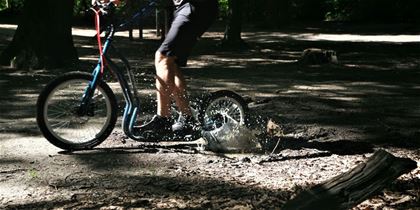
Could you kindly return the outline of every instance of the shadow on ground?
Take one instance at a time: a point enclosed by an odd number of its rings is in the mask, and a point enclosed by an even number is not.
[[[45,201],[12,206],[8,206],[7,209],[56,208],[94,209],[109,206],[123,206],[126,208],[134,207],[139,208],[168,208],[181,207],[199,209],[215,209],[252,206],[256,208],[268,208],[281,205],[284,201],[288,199],[286,192],[274,191],[253,187],[236,185],[217,180],[212,180],[208,178],[196,178],[196,180],[185,177],[135,176],[114,175],[112,178],[99,176],[92,178],[87,177],[74,179],[70,178],[60,183],[55,183],[58,190],[63,187],[79,188],[90,187],[89,192],[72,195],[69,199]],[[112,195],[106,192],[106,191],[113,191]]]

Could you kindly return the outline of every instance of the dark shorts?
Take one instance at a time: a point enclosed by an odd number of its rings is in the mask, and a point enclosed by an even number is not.
[[[198,38],[206,31],[217,17],[218,9],[218,5],[216,0],[212,0],[205,3],[185,3],[177,8],[174,13],[174,18],[170,28],[163,42],[157,51],[167,56],[176,56],[176,63],[180,66],[186,66],[187,59]]]

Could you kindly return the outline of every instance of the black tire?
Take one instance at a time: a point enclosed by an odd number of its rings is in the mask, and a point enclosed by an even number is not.
[[[227,117],[232,120],[236,123],[241,126],[247,126],[249,112],[248,107],[246,103],[242,97],[235,93],[231,91],[226,90],[222,90],[213,93],[206,99],[200,111],[199,119],[202,124],[205,131],[213,130],[221,126],[216,124],[223,124],[226,120]],[[215,122],[213,123],[208,121],[215,121],[211,119],[219,117],[224,117],[225,119],[220,122]],[[213,124],[215,125],[209,125],[209,123]]]
[[[47,85],[38,97],[37,106],[37,123],[43,135],[49,142],[58,147],[65,150],[77,150],[90,149],[102,143],[111,133],[115,126],[117,118],[117,104],[115,95],[109,86],[104,81],[99,81],[91,102],[90,114],[82,116],[76,114],[76,108],[80,105],[80,101],[88,84],[93,78],[90,74],[78,72],[72,72],[63,75],[55,79]]]

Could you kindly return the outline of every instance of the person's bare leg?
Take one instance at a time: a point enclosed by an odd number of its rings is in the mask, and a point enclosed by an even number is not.
[[[186,86],[186,82],[184,77],[178,66],[177,66],[175,70],[174,85],[173,94],[175,102],[180,112],[185,116],[191,116],[192,114],[191,110],[187,96]]]
[[[174,86],[174,78],[175,68],[177,68],[174,57],[168,57],[164,55],[157,51],[155,55],[156,80],[157,96],[157,114],[163,117],[170,117],[171,96]]]
[[[157,114],[163,117],[170,117],[171,112],[170,114],[171,97],[174,97],[175,102],[179,110],[183,115],[188,116],[192,115],[191,111],[187,97],[186,88],[186,83],[182,73],[179,68],[175,61],[175,57],[168,57],[164,55],[159,52],[156,52],[155,59],[155,63],[157,78],[156,76],[157,98]]]

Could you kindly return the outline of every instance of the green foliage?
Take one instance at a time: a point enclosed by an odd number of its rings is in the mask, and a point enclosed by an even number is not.
[[[350,19],[351,15],[350,14],[353,8],[357,2],[356,0],[326,0],[326,4],[328,8],[328,11],[325,16],[327,21],[328,20],[335,20],[342,21]]]
[[[228,10],[229,6],[228,8],[228,0],[219,0],[220,14],[221,17],[226,17]]]
[[[407,21],[419,21],[420,8],[418,5],[418,0],[326,0],[327,11],[326,16],[326,20],[353,21],[369,21],[384,22]]]
[[[82,13],[89,8],[86,7],[90,5],[90,1],[84,0],[77,0],[75,1],[74,10],[74,14],[77,15],[81,14]]]
[[[296,20],[303,21],[345,21],[384,22],[419,21],[420,7],[417,0],[243,0],[244,8],[248,11],[243,11],[246,16],[245,20],[249,22],[253,22],[257,21],[269,26],[278,26],[284,23]],[[226,8],[225,5],[221,7]]]
[[[0,10],[8,9],[17,10],[21,9],[23,6],[24,0],[1,0],[0,3]]]
[[[3,10],[7,8],[6,3],[6,1],[0,1],[0,10]]]

